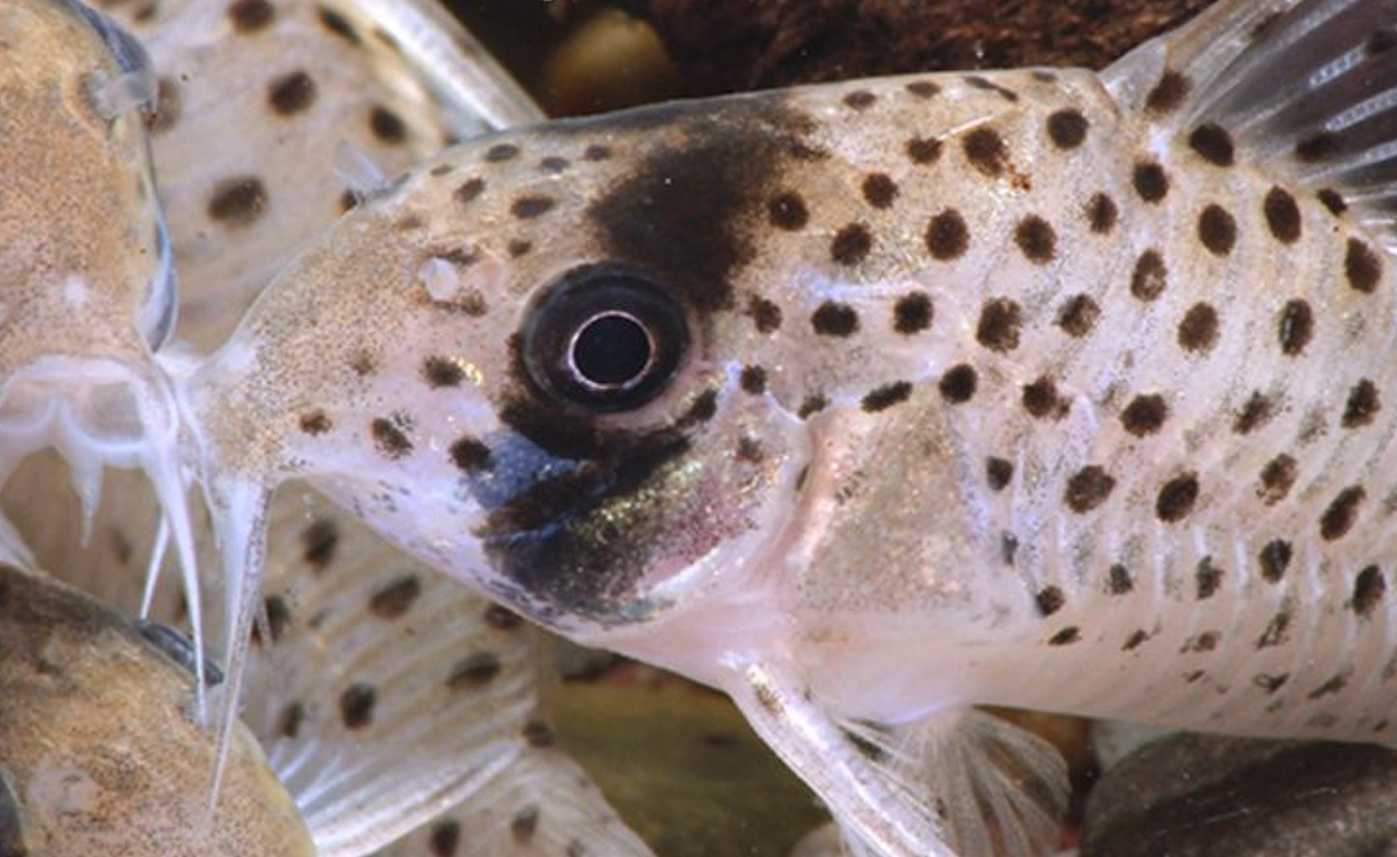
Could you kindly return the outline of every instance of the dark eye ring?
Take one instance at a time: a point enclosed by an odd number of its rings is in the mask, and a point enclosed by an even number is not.
[[[600,412],[615,412],[636,409],[660,395],[676,372],[688,345],[688,328],[682,308],[669,293],[643,274],[612,264],[593,264],[574,269],[550,286],[531,311],[522,332],[523,359],[534,383],[569,404]]]

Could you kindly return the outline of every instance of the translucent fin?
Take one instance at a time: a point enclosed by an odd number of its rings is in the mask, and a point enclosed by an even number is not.
[[[203,625],[203,612],[198,568],[195,556],[194,534],[187,498],[186,484],[180,473],[173,448],[157,443],[152,437],[152,451],[145,456],[142,466],[151,482],[161,509],[160,523],[141,606],[141,617],[145,618],[154,595],[155,580],[168,538],[172,534],[180,564],[184,591],[188,604],[196,671],[196,712],[200,723],[207,722],[205,694],[206,678],[204,671],[206,640]]]
[[[388,181],[383,171],[366,152],[347,140],[341,140],[336,146],[334,164],[336,175],[355,197],[358,203],[370,198],[385,187]]]
[[[1352,208],[1352,217],[1374,230],[1389,247],[1397,250],[1397,3],[1392,0],[1223,0],[1177,31],[1137,48],[1102,74],[1104,82],[1122,104],[1146,113],[1200,146],[1200,153],[1213,160],[1246,162],[1262,168],[1293,189],[1315,192],[1336,213]]]
[[[34,555],[20,534],[9,520],[4,515],[0,513],[0,563],[16,566],[30,571],[36,567]]]
[[[97,455],[87,454],[87,450],[77,451],[70,448],[64,451],[70,465],[70,479],[73,489],[81,502],[81,518],[80,541],[84,546],[90,544],[95,513],[101,499],[103,476],[103,461]]]
[[[148,70],[141,70],[122,73],[93,86],[90,93],[98,113],[108,120],[113,120],[127,112],[152,102],[156,92],[155,80]]]
[[[159,520],[146,573],[139,613],[140,620],[144,621],[149,619],[157,587],[160,571],[163,565],[168,546],[170,532],[169,519],[162,514]]]
[[[1002,719],[971,708],[940,711],[912,724],[878,728],[859,722],[841,724],[866,749],[887,778],[926,797],[947,825],[949,839],[957,854],[1005,857],[1033,857],[1054,851],[1059,841],[1059,819],[1066,808],[1069,791],[1066,766],[1057,750],[1045,741]]]

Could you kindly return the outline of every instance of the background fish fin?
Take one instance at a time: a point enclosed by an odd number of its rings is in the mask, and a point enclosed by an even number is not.
[[[840,724],[891,782],[927,799],[946,826],[949,841],[957,854],[1005,857],[1033,857],[1054,851],[1059,841],[1061,815],[1066,809],[1069,791],[1065,761],[1051,744],[1000,718],[974,709],[954,709],[937,712],[911,724],[886,727],[855,721]],[[849,854],[862,855],[859,842],[849,842]]]
[[[531,752],[527,726],[536,719],[544,664],[538,631],[465,587],[393,548],[355,519],[301,485],[287,485],[272,506],[264,605],[267,628],[254,638],[244,718],[266,747],[270,762],[294,796],[323,856],[364,854],[388,844],[464,800],[474,803]]]
[[[1390,250],[1397,251],[1397,1],[1377,0],[1225,0],[1180,29],[1133,51],[1103,74],[1107,85],[1122,103],[1154,115],[1177,130],[1199,154],[1215,163],[1247,162],[1269,172],[1291,190],[1313,192],[1330,211],[1369,228]]]

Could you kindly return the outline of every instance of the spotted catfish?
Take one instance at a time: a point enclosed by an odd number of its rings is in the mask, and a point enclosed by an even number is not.
[[[1392,280],[1397,4],[1383,0],[1226,0],[1179,31],[1141,47],[1102,74],[1046,69],[866,81],[669,106],[500,134],[427,161],[310,246],[262,295],[231,340],[181,387],[245,628],[251,621],[268,496],[288,476],[305,477],[393,540],[554,630],[677,670],[730,693],[759,733],[825,800],[857,849],[883,855],[1036,853],[1051,845],[1062,762],[1042,744],[969,708],[985,702],[1259,735],[1389,739],[1397,690],[1389,530],[1394,500]]]

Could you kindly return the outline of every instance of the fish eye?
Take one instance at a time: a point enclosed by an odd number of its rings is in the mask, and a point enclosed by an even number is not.
[[[682,308],[664,289],[644,275],[609,264],[587,265],[570,271],[549,288],[527,318],[522,335],[524,362],[535,384],[570,404],[598,412],[615,412],[636,409],[660,395],[675,374],[688,344],[688,330]]]

